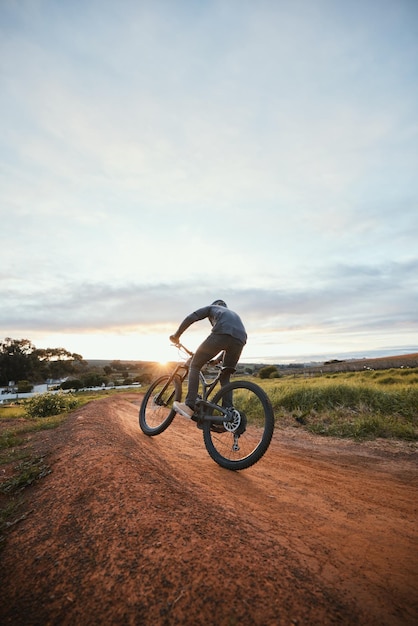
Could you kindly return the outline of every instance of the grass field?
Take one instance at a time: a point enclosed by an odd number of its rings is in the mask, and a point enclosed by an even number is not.
[[[297,426],[321,435],[367,439],[379,437],[418,440],[418,368],[393,368],[386,370],[368,370],[353,372],[284,377],[260,382],[267,392],[274,407],[277,426]]]
[[[310,374],[308,369],[302,374],[285,376],[268,380],[254,379],[268,393],[274,409],[277,428],[291,426],[305,429],[316,434],[359,439],[383,437],[414,441],[418,439],[418,368],[392,368],[384,370],[366,369],[362,371]],[[24,405],[0,407],[0,450],[14,449],[26,433],[55,427],[65,419],[65,415],[42,418],[30,418],[25,412]],[[98,394],[90,393],[77,394],[79,405],[103,396],[102,392]],[[142,387],[141,392],[145,391],[147,387]]]

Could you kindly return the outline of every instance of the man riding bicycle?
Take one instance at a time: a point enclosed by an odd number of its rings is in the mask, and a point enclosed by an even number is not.
[[[247,334],[244,326],[238,314],[228,308],[224,300],[215,300],[211,305],[198,309],[186,317],[180,325],[177,331],[169,338],[176,345],[184,331],[195,322],[208,318],[212,326],[212,332],[198,348],[193,356],[190,364],[187,395],[184,403],[180,402],[173,402],[174,410],[187,418],[191,418],[194,413],[198,392],[200,371],[204,365],[224,350],[223,364],[224,368],[221,374],[220,381],[222,386],[228,383],[238,361],[247,339]]]

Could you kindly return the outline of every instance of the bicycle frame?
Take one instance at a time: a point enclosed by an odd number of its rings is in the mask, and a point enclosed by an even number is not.
[[[198,414],[196,418],[200,421],[210,421],[214,423],[222,423],[226,421],[232,421],[233,418],[228,410],[207,400],[209,396],[218,384],[222,371],[222,366],[219,366],[220,370],[213,380],[207,380],[202,372],[199,373],[199,378],[203,391],[203,396],[197,400],[196,405]],[[191,357],[187,361],[178,363],[173,371],[164,388],[161,392],[162,394],[176,376],[183,383],[189,372],[189,367],[193,353],[180,343],[176,345]],[[221,416],[207,415],[204,409],[212,409],[222,413]]]

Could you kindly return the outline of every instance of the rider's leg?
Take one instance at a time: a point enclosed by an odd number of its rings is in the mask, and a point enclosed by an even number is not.
[[[222,386],[228,383],[233,372],[237,364],[243,349],[244,345],[238,340],[231,336],[225,336],[228,338],[224,345],[225,354],[224,355],[223,364],[224,368],[228,368],[222,371],[220,378],[220,382]]]
[[[223,362],[223,368],[220,378],[220,384],[224,386],[229,383],[231,374],[234,372],[244,346],[240,341],[231,336],[228,336],[228,340],[225,344],[224,348],[225,352]],[[232,405],[232,398],[225,395],[222,402],[224,407]]]
[[[226,335],[221,335],[211,334],[199,347],[193,357],[190,365],[188,383],[188,389],[185,401],[186,405],[194,409],[198,393],[199,381],[199,373],[203,366],[225,348],[225,338],[230,337]]]

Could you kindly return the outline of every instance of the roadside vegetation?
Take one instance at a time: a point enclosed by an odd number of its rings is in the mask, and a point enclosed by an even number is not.
[[[273,377],[259,381],[270,397],[275,413],[277,427],[295,426],[320,435],[342,437],[348,437],[358,440],[380,438],[393,438],[414,441],[418,440],[418,368],[392,368],[388,370],[370,370],[324,374]]]

